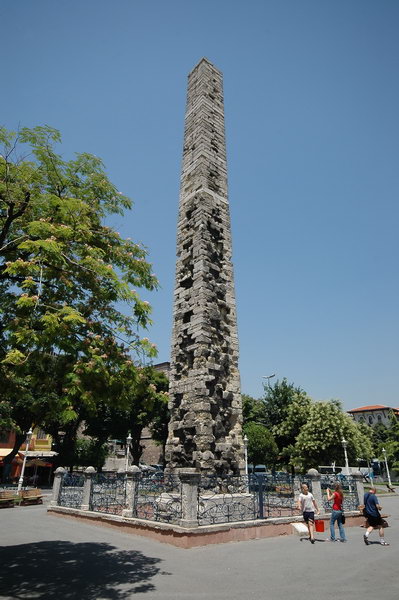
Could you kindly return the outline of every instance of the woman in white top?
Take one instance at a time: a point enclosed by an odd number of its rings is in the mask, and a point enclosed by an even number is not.
[[[318,515],[320,512],[318,506],[313,496],[309,491],[307,484],[302,484],[302,492],[298,498],[298,508],[303,514],[304,521],[307,525],[309,533],[309,538],[312,544],[314,544],[314,511],[316,510]]]

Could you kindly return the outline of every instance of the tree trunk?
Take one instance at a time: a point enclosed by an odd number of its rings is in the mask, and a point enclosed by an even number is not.
[[[131,449],[132,461],[134,465],[139,465],[140,458],[143,452],[144,447],[140,444],[143,428],[142,426],[133,426],[131,432],[132,440],[130,448]]]

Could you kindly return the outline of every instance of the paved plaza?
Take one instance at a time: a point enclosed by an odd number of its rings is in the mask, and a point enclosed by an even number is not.
[[[336,599],[365,600],[397,600],[399,596],[398,560],[399,556],[399,497],[380,498],[384,513],[390,514],[390,528],[386,530],[386,539],[392,544],[387,548],[379,546],[377,531],[371,535],[371,545],[365,546],[362,540],[363,531],[360,527],[347,528],[348,544],[324,542],[328,534],[317,534],[319,539],[314,545],[295,536],[289,536],[203,547],[184,550],[112,529],[46,514],[45,506],[32,506],[0,510],[1,551],[0,599],[38,599],[125,600],[129,599],[196,600],[209,599],[213,600],[318,599],[328,596]]]

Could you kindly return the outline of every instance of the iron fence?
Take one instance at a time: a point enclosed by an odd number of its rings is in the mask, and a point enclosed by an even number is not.
[[[261,473],[248,476],[233,476],[201,475],[197,492],[197,517],[199,526],[281,517],[291,517],[300,515],[297,505],[297,499],[301,489],[301,484],[306,483],[312,492],[312,478],[307,476],[293,476],[287,473]],[[118,473],[98,474],[92,476],[89,506],[92,511],[122,516],[124,508],[131,507],[133,516],[144,520],[171,523],[178,523],[182,518],[182,486],[178,475],[140,475],[133,485],[131,498],[127,498],[127,475]],[[359,504],[356,481],[352,476],[321,475],[320,483],[323,498],[322,505],[327,513],[331,511],[332,503],[326,500],[325,491],[327,487],[332,489],[337,481],[342,485],[344,496],[343,508],[348,511],[356,510]],[[83,500],[83,492],[84,474],[63,474],[61,481],[58,505],[80,508]]]
[[[300,492],[301,483],[307,483],[311,491],[311,479],[306,477],[295,477],[287,473],[266,474],[262,473],[243,477],[226,476],[222,477],[202,475],[198,493],[198,520],[200,525],[281,517],[287,517],[299,515],[296,498]]]
[[[335,483],[340,483],[344,495],[343,508],[344,510],[351,511],[357,510],[359,505],[363,501],[358,498],[356,482],[353,477],[340,474],[334,475],[331,474],[321,475],[321,488],[323,496],[323,505],[326,512],[331,512],[333,501],[329,501],[324,498],[324,494],[327,488],[330,488],[333,492]]]
[[[93,476],[90,500],[90,506],[92,511],[118,515],[122,515],[122,510],[127,507],[126,500],[126,479],[125,474],[113,473],[104,474],[98,473]]]
[[[146,476],[139,477],[134,513],[137,518],[153,521],[158,521],[170,523],[176,523],[181,519],[182,513],[182,498],[181,485],[179,479],[174,475],[163,475],[162,477]]]
[[[237,477],[221,477],[214,475],[201,475],[200,484],[198,490],[198,507],[197,512],[199,525],[203,525],[251,520],[256,518],[257,510],[256,498],[249,478],[245,476]]]
[[[258,518],[272,518],[299,515],[296,498],[300,491],[300,481],[287,473],[279,473],[274,475],[257,475],[259,488],[258,495]]]
[[[80,474],[70,473],[65,473],[61,480],[58,504],[61,506],[76,508],[80,508],[83,498],[83,492],[84,476]]]

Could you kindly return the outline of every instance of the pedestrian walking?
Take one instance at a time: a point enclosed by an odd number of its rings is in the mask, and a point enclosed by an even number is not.
[[[309,491],[307,484],[302,484],[302,491],[298,498],[298,510],[302,511],[304,520],[308,528],[309,538],[312,544],[314,544],[314,511],[316,510],[318,515],[320,511],[317,504],[313,496]]]
[[[347,542],[346,538],[345,531],[342,518],[343,514],[343,510],[342,506],[344,498],[342,487],[340,483],[336,483],[334,486],[334,493],[328,488],[326,489],[328,501],[333,501],[331,516],[330,521],[330,536],[329,540],[334,542],[336,541],[335,532],[335,522],[337,522],[339,530],[340,538],[340,542]]]
[[[389,543],[386,542],[384,538],[384,533],[383,520],[380,513],[381,509],[376,494],[376,487],[371,487],[369,492],[364,495],[364,508],[363,513],[367,520],[368,524],[367,530],[363,537],[366,545],[369,545],[369,536],[374,528],[379,528],[380,544],[384,546],[389,546]]]

